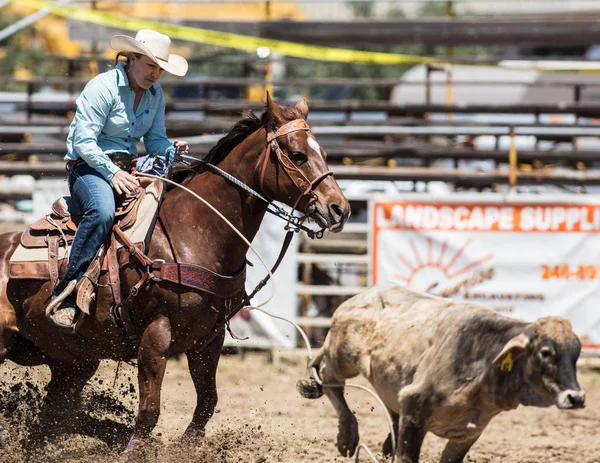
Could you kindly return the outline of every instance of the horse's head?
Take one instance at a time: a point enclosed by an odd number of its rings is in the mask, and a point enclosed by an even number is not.
[[[350,214],[350,205],[328,168],[326,160],[326,153],[314,136],[306,121],[309,112],[306,100],[301,100],[293,107],[281,106],[274,102],[267,92],[267,111],[262,118],[266,120],[267,142],[266,153],[259,168],[261,187],[264,193],[272,199],[282,202],[304,213],[324,229],[329,229],[334,232],[341,231]]]

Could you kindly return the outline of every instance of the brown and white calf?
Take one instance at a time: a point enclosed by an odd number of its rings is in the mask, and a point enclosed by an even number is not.
[[[487,308],[415,292],[394,284],[373,287],[343,303],[334,314],[331,327],[322,348],[311,365],[317,368],[324,383],[344,383],[346,379],[362,374],[369,380],[391,413],[397,437],[396,456],[401,463],[417,463],[423,440],[427,432],[449,439],[439,462],[460,463],[495,414],[524,405],[546,407],[554,405],[561,409],[584,408],[586,394],[581,390],[576,377],[576,363],[582,347],[568,320],[557,317],[548,317],[529,323],[499,315]],[[352,456],[359,442],[358,423],[345,401],[343,388],[320,387],[314,382],[299,382],[299,390],[304,397],[315,398],[325,393],[335,408],[339,418],[338,449],[343,456]],[[392,452],[391,435],[382,447],[387,455]]]

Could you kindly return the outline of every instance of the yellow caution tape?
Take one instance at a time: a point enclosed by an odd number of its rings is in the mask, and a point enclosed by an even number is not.
[[[255,53],[259,47],[267,47],[273,51],[292,57],[323,61],[385,65],[418,64],[454,64],[498,67],[498,64],[478,64],[457,60],[447,60],[411,55],[364,51],[310,45],[209,30],[136,18],[123,17],[100,11],[64,6],[56,6],[45,0],[11,0],[12,3],[24,5],[40,9],[47,9],[54,14],[72,19],[115,28],[133,31],[137,31],[141,29],[152,29],[167,35],[174,39],[219,46],[241,50],[251,53]],[[510,64],[499,67],[547,72],[584,72],[589,73],[600,72],[600,65],[596,67],[592,65],[579,68],[554,66],[548,67],[535,65],[528,67],[515,66]]]
[[[196,28],[135,18],[120,17],[109,13],[66,6],[55,6],[44,0],[18,0],[18,4],[23,4],[38,9],[47,8],[54,14],[72,19],[126,30],[135,31],[142,29],[151,29],[167,35],[173,39],[209,44],[242,50],[254,54],[259,47],[268,47],[271,51],[275,51],[287,56],[316,60],[352,63],[363,63],[387,65],[400,64],[442,64],[443,61],[433,58],[408,55],[323,47],[255,37]]]

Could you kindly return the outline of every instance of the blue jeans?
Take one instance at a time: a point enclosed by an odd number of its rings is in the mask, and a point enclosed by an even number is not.
[[[67,273],[54,289],[53,294],[58,296],[71,280],[80,280],[103,242],[108,238],[114,222],[115,212],[115,200],[112,185],[96,171],[84,162],[80,162],[69,170],[68,185],[72,197],[79,207],[82,214],[82,218],[73,240],[70,253]]]

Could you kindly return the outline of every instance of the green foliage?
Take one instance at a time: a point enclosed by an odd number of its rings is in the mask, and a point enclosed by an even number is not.
[[[401,18],[405,18],[406,16],[403,9],[400,7],[396,6],[392,6],[389,10],[387,16],[391,18],[397,18],[395,19]]]
[[[447,11],[447,7],[445,2],[426,2],[420,6],[418,15],[422,18],[442,18],[446,16]]]
[[[31,71],[34,76],[60,75],[61,71],[64,75],[63,65],[59,63],[44,59],[45,55],[44,51],[37,47],[32,45],[35,41],[35,30],[30,27],[28,27],[0,41],[0,76],[8,77],[12,77],[17,67],[23,68]],[[0,14],[0,31],[21,19],[21,17],[14,15],[9,15],[5,14]],[[15,87],[15,85],[6,83],[5,78],[0,81],[0,89],[9,91],[18,90],[23,90],[22,86]]]
[[[354,2],[347,5],[352,12],[355,18],[368,18],[374,16],[374,4],[371,2]]]

